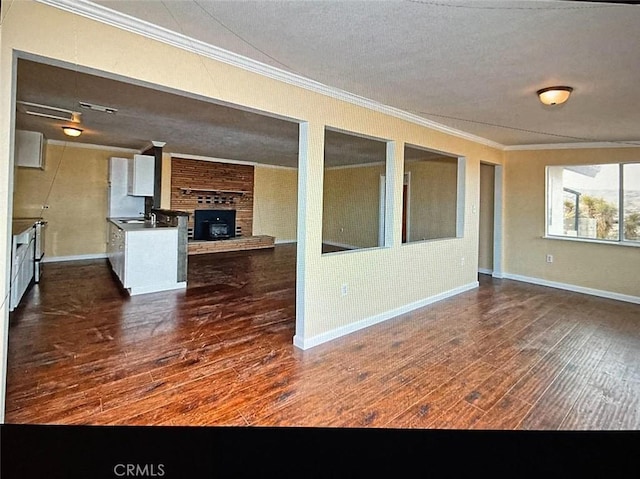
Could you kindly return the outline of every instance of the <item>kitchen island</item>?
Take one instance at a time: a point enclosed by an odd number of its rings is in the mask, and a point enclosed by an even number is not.
[[[186,279],[179,272],[179,249],[178,227],[162,223],[153,223],[142,218],[107,218],[109,239],[107,245],[107,256],[110,264],[121,285],[131,295],[186,288]]]

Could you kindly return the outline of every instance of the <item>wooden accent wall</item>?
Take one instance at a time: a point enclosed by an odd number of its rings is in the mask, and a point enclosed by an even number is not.
[[[198,160],[173,158],[171,170],[171,209],[190,213],[188,224],[189,232],[189,239],[193,237],[194,209],[203,209],[236,210],[236,236],[252,236],[254,175],[254,167],[250,165],[240,165]]]

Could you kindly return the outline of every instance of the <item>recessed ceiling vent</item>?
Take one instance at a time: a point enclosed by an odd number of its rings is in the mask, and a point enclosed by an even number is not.
[[[115,114],[118,110],[114,108],[94,104],[87,102],[80,101],[79,103],[80,107],[91,110],[96,111],[102,112],[110,114]]]

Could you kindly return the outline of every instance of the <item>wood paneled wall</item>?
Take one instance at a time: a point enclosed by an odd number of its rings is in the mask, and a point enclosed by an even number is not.
[[[173,158],[171,170],[171,209],[183,211],[190,213],[188,225],[190,239],[193,233],[194,209],[203,209],[236,210],[236,236],[252,236],[253,211],[254,167],[250,165],[241,165],[198,160]]]

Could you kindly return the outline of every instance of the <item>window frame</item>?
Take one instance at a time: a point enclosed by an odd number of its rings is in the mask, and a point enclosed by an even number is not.
[[[421,239],[409,241],[411,226],[410,222],[411,202],[410,197],[407,202],[407,241],[401,241],[400,243],[403,248],[411,245],[431,242],[461,239],[465,237],[466,188],[467,156],[419,145],[416,143],[404,143],[403,145],[403,159],[402,163],[403,183],[406,184],[406,175],[409,174],[409,187],[406,192],[411,195],[412,181],[411,172],[406,169],[407,161],[404,157],[408,148],[436,154],[456,162],[456,196],[455,219],[455,235]],[[420,186],[414,184],[417,189]],[[401,197],[401,203],[405,199]]]
[[[635,165],[640,165],[640,161],[625,161],[623,162],[562,164],[545,166],[545,187],[544,232],[544,239],[579,242],[631,247],[640,247],[640,240],[626,240],[624,234],[624,166],[632,164]],[[612,239],[588,238],[586,237],[561,235],[549,233],[550,208],[549,173],[549,168],[563,168],[581,166],[595,166],[597,165],[616,165],[618,168],[618,196],[616,205],[618,209],[618,239]]]

